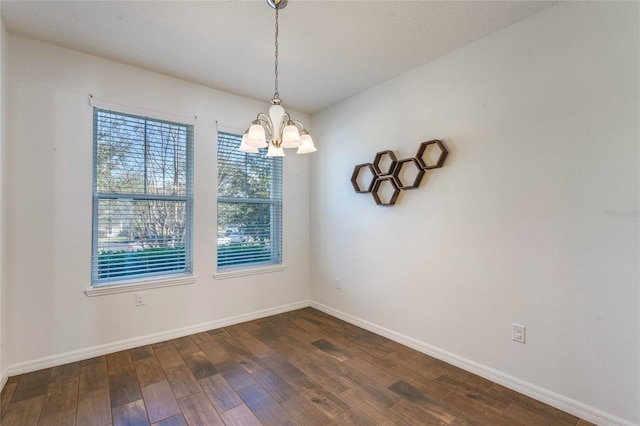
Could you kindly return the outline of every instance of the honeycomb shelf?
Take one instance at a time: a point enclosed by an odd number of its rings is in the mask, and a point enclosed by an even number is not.
[[[416,156],[417,161],[424,170],[428,170],[442,167],[447,156],[448,152],[440,140],[432,140],[421,143]],[[435,162],[433,159],[435,156]]]
[[[397,185],[394,178],[391,176],[387,176],[377,179],[375,182],[371,193],[377,205],[384,206],[391,206],[395,204],[400,193],[400,189]]]
[[[394,153],[390,150],[378,152],[375,156],[373,163],[373,167],[375,171],[378,176],[384,176],[391,175],[393,172],[397,163],[397,159]]]
[[[370,193],[377,177],[377,175],[371,163],[358,164],[360,165],[355,166],[351,179],[352,184],[356,193]]]
[[[441,140],[436,139],[420,143],[415,157],[404,159],[398,161],[395,153],[391,150],[387,150],[376,153],[373,162],[355,165],[351,178],[351,183],[356,193],[371,193],[377,205],[384,206],[393,206],[397,201],[401,191],[418,188],[427,170],[441,168],[444,164],[448,151]]]
[[[393,175],[398,187],[403,190],[418,188],[425,173],[425,171],[420,165],[416,158],[409,158],[398,162],[395,168]],[[405,180],[408,180],[412,178],[412,183],[405,183]]]

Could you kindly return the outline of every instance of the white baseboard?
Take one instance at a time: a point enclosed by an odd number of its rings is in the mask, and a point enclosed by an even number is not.
[[[433,357],[473,373],[566,412],[593,423],[603,426],[638,426],[638,425],[574,400],[506,374],[481,364],[446,351],[397,332],[335,309],[315,301],[311,301],[311,307],[377,334],[383,336]]]
[[[8,378],[8,375],[6,371],[4,371],[0,373],[0,392],[3,390],[4,386],[7,382]]]
[[[3,378],[5,382],[9,376],[16,375],[87,359],[115,352],[164,341],[182,337],[193,334],[236,324],[266,317],[311,306],[309,299],[298,302],[226,318],[167,331],[119,341],[101,345],[19,363],[8,366],[8,370]]]

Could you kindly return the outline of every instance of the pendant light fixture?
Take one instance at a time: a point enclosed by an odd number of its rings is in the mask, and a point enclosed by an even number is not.
[[[248,129],[243,135],[239,151],[249,153],[258,153],[258,149],[268,147],[267,157],[285,156],[283,148],[297,148],[297,154],[311,153],[316,151],[312,138],[301,122],[291,118],[281,105],[278,89],[278,37],[279,33],[278,22],[279,10],[287,6],[287,0],[267,0],[268,4],[275,9],[275,87],[274,96],[271,101],[272,105],[269,110],[269,114],[259,113]]]

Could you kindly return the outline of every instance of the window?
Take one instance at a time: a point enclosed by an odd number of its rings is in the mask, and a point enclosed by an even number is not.
[[[266,149],[257,154],[248,154],[237,151],[241,141],[241,136],[218,132],[218,204],[217,231],[218,270],[282,264],[282,158],[274,157],[266,157]]]
[[[193,126],[158,120],[94,108],[93,217],[92,287],[104,285],[147,281],[169,276],[192,274],[193,159]]]

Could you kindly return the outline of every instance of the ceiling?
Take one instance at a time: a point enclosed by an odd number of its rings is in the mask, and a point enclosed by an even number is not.
[[[273,97],[274,81],[274,12],[264,0],[248,1],[1,1],[0,12],[6,28],[9,32],[136,66],[232,93],[266,101]],[[313,113],[508,26],[553,5],[555,1],[325,1],[289,0],[288,6],[280,11],[279,66],[279,92],[285,107],[308,113]]]

